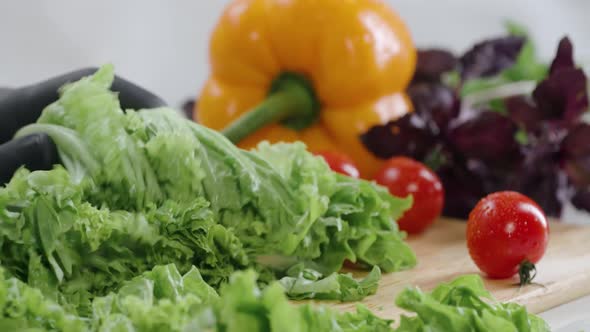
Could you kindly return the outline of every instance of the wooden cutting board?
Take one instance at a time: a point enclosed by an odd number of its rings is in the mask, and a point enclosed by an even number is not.
[[[508,280],[494,280],[484,279],[487,289],[498,299],[504,302],[513,301],[525,305],[531,313],[539,313],[586,295],[590,294],[590,227],[571,225],[553,222],[550,226],[550,242],[545,256],[537,266],[538,273],[535,281],[543,286],[532,284],[519,289],[516,278]],[[448,220],[440,220],[423,235],[409,238],[408,242],[418,256],[418,265],[412,270],[388,274],[384,274],[376,294],[367,298],[363,301],[377,316],[396,320],[403,311],[394,305],[395,296],[405,287],[413,285],[429,291],[441,282],[447,282],[460,275],[480,272],[471,260],[467,251],[465,240],[465,222]],[[355,303],[330,304],[344,311],[355,311]]]

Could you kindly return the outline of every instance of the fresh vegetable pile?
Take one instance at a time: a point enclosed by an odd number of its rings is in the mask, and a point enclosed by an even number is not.
[[[89,316],[79,316],[56,303],[54,299],[46,296],[41,291],[3,273],[0,279],[0,330],[5,331],[61,331],[65,332],[108,331],[278,331],[308,332],[323,331],[393,331],[404,332],[437,331],[499,331],[540,332],[551,331],[546,323],[537,316],[527,313],[525,308],[516,304],[495,304],[478,276],[474,275],[463,276],[447,284],[442,284],[428,295],[417,289],[407,289],[398,296],[397,305],[418,315],[411,317],[402,316],[399,328],[391,328],[392,321],[379,318],[359,303],[355,313],[340,313],[327,307],[315,307],[310,304],[294,306],[288,302],[280,285],[275,282],[262,290],[258,287],[255,274],[252,270],[234,273],[227,284],[222,285],[219,294],[204,282],[198,270],[194,267],[182,276],[174,265],[163,265],[125,282],[118,290],[94,299]]]
[[[131,278],[160,264],[174,263],[182,274],[197,266],[206,282],[215,288],[227,280],[233,271],[252,267],[261,271],[263,282],[285,277],[284,283],[295,297],[316,297],[343,300],[358,300],[375,290],[380,271],[395,271],[415,265],[415,257],[393,220],[411,205],[411,199],[397,199],[375,184],[333,173],[323,160],[308,153],[302,144],[262,145],[254,152],[241,151],[219,134],[184,119],[168,109],[123,112],[114,93],[108,90],[113,78],[113,67],[105,66],[93,76],[63,87],[60,99],[46,108],[37,123],[21,129],[17,136],[46,131],[56,143],[67,172],[60,167],[47,172],[20,171],[0,193],[2,264],[8,273],[33,285],[43,285],[44,293],[82,313],[89,312],[92,298],[106,294]],[[375,268],[368,281],[359,282],[347,276],[330,275],[340,269],[345,259],[353,262],[360,261]]]
[[[378,318],[360,304],[356,313],[342,313],[309,305],[291,306],[286,298],[356,301],[376,291],[381,270],[394,271],[414,266],[415,258],[393,220],[411,205],[411,200],[391,197],[385,189],[371,183],[332,172],[322,158],[306,152],[303,144],[262,144],[252,152],[237,149],[221,135],[180,117],[176,112],[166,109],[121,111],[116,95],[108,90],[113,78],[112,66],[105,66],[92,76],[62,87],[59,100],[46,108],[38,123],[23,128],[16,136],[45,131],[56,141],[63,165],[48,171],[19,170],[8,185],[0,189],[0,330],[5,331],[214,331],[393,331],[391,321]],[[419,314],[414,318],[403,318],[399,331],[445,330],[442,320],[465,331],[485,331],[501,325],[522,331],[548,331],[543,322],[520,306],[487,304],[478,299],[486,295],[478,276],[452,282],[426,295],[417,290],[408,290],[398,297],[398,305]],[[363,281],[337,272],[346,259],[374,267]]]
[[[96,331],[155,331],[311,331],[390,331],[390,321],[379,319],[361,305],[356,313],[342,314],[327,308],[316,310],[310,305],[296,307],[289,304],[280,285],[275,283],[262,290],[256,284],[256,274],[251,270],[237,272],[231,276],[229,283],[221,287],[219,294],[204,282],[198,270],[194,267],[182,276],[174,265],[162,265],[123,283],[121,287],[105,296],[94,298],[88,316],[80,316],[57,304],[54,299],[46,296],[38,289],[32,287],[15,278],[4,276],[0,280],[0,309],[2,313],[0,327],[1,331],[54,331],[73,332]]]
[[[379,157],[384,159],[400,155],[408,156],[426,163],[437,172],[445,188],[445,215],[466,219],[469,212],[481,198],[490,193],[505,190],[521,192],[536,201],[549,216],[559,216],[564,202],[571,200],[576,207],[590,211],[590,150],[587,143],[590,139],[590,125],[584,122],[583,115],[588,109],[588,91],[587,78],[583,71],[575,65],[571,41],[566,38],[561,40],[555,57],[549,67],[536,59],[533,44],[520,27],[510,24],[510,36],[483,41],[458,58],[446,50],[434,49],[419,51],[417,71],[407,92],[414,103],[415,112],[382,126],[375,126],[361,137],[366,147]]]

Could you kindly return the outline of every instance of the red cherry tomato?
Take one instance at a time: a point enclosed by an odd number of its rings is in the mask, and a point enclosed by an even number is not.
[[[398,222],[400,229],[406,231],[411,234],[421,233],[439,217],[442,211],[444,200],[444,191],[441,182],[435,173],[423,164],[412,159],[404,157],[394,157],[387,161],[383,168],[378,172],[375,178],[376,182],[387,187],[392,195],[403,197],[409,195],[413,195],[414,203],[411,209],[404,214]]]
[[[534,271],[534,264],[538,262],[544,254],[548,243],[549,231],[548,223],[543,211],[534,201],[520,193],[506,191],[492,194],[482,199],[470,213],[466,232],[468,249],[471,257],[480,270],[492,278],[507,278],[519,273],[522,284],[530,282],[534,276],[530,276],[530,270]]]
[[[344,154],[336,152],[324,151],[320,151],[315,154],[323,157],[333,171],[355,178],[359,178],[360,174],[358,168],[350,158]]]

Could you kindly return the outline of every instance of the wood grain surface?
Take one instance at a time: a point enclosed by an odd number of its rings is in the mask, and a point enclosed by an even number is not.
[[[487,288],[500,301],[513,301],[525,305],[531,313],[539,313],[586,295],[590,294],[590,227],[571,225],[560,223],[550,223],[550,242],[545,256],[537,266],[538,273],[535,281],[541,285],[534,284],[521,288],[517,284],[517,278],[506,280],[494,280],[484,279]],[[412,270],[383,275],[377,294],[366,298],[363,302],[380,317],[397,319],[403,311],[394,305],[394,299],[403,288],[413,285],[428,291],[440,283],[445,282],[463,274],[480,273],[469,257],[465,242],[465,222],[446,220],[441,220],[423,235],[409,238],[408,242],[415,251],[420,263]],[[354,311],[356,303],[331,303],[330,306],[346,311]]]

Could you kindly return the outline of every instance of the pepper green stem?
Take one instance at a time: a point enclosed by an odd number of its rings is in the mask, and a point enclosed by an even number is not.
[[[244,114],[232,123],[222,130],[222,134],[234,143],[238,143],[243,139],[256,131],[269,124],[281,122],[284,125],[296,130],[300,130],[309,126],[316,120],[318,113],[317,102],[310,84],[303,77],[296,74],[289,73],[285,73],[275,80],[271,87],[268,97],[260,104]]]

